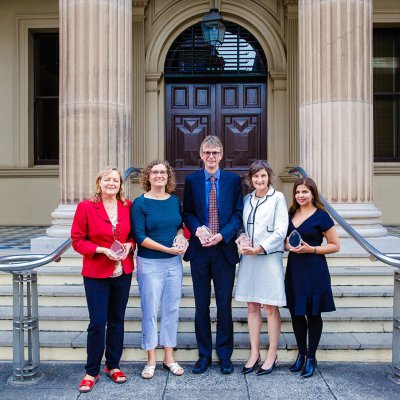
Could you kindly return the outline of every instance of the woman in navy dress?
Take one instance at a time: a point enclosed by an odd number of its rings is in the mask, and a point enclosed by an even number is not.
[[[293,249],[286,240],[286,248],[289,252],[285,281],[287,304],[291,314],[293,328],[299,352],[295,363],[289,367],[289,371],[294,372],[302,371],[300,376],[307,378],[312,376],[316,367],[316,352],[320,339],[323,325],[321,313],[335,311],[335,307],[331,287],[331,281],[325,255],[339,251],[340,246],[338,235],[334,227],[334,222],[326,211],[318,195],[318,190],[314,181],[309,178],[300,178],[294,183],[293,192],[293,203],[289,210],[289,221],[288,236],[295,228],[301,236],[302,240],[300,245]],[[324,237],[327,241],[322,244]]]

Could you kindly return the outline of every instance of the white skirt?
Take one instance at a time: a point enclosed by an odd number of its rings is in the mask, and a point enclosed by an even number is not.
[[[286,305],[286,298],[284,284],[283,253],[279,252],[266,255],[258,255],[256,256],[242,255],[240,261],[237,279],[237,283],[235,293],[235,300],[243,302],[252,302],[269,305],[275,305],[280,307]]]

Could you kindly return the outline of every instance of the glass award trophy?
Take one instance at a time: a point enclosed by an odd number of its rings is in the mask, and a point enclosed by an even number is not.
[[[202,227],[198,228],[198,232],[197,236],[198,236],[201,243],[202,244],[203,244],[207,243],[212,236],[213,236],[209,228],[204,225]]]
[[[111,248],[111,249],[118,257],[122,257],[125,253],[125,247],[117,240],[116,240],[112,243]]]
[[[179,234],[174,238],[173,245],[173,247],[175,247],[179,249],[183,249],[186,250],[189,244],[187,240],[183,235]]]
[[[252,245],[251,238],[244,232],[240,234],[238,238],[238,246],[241,247],[252,247]]]
[[[302,239],[301,236],[297,230],[293,230],[289,236],[288,237],[288,242],[290,246],[291,247],[295,248],[300,246],[301,244]]]
[[[117,257],[123,257],[125,254],[125,248],[119,241],[115,240],[112,244],[111,246],[111,250],[115,253]],[[116,261],[115,268],[113,274],[110,276],[113,278],[121,276],[123,272],[122,264],[121,261]]]

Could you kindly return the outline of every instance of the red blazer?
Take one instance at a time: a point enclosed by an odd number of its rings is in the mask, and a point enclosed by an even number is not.
[[[86,277],[97,278],[106,278],[111,276],[115,267],[115,261],[110,260],[105,254],[94,253],[97,247],[103,247],[110,248],[114,240],[114,236],[112,226],[102,201],[98,202],[94,202],[86,200],[79,203],[74,217],[71,230],[72,246],[74,250],[83,255],[83,264],[82,275]],[[130,218],[130,210],[132,203],[127,200],[125,207],[121,201],[118,201],[118,223],[116,229],[116,235],[115,239],[123,243],[131,242],[133,246],[133,250],[122,262],[124,272],[127,274],[132,272],[134,268],[133,259],[133,252],[135,248],[135,244],[131,235]]]

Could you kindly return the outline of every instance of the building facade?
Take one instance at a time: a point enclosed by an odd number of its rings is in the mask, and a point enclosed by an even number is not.
[[[167,158],[176,167],[179,191],[185,174],[200,166],[198,147],[206,134],[219,134],[225,146],[224,167],[242,175],[253,158],[268,158],[277,174],[276,186],[284,192],[290,204],[293,178],[287,173],[293,165],[300,165],[316,180],[323,194],[345,218],[365,236],[380,237],[387,233],[382,224],[400,224],[400,211],[396,204],[400,193],[400,79],[400,3],[396,0],[146,0],[16,0],[0,2],[0,117],[0,221],[1,225],[51,225],[46,234],[55,238],[67,236],[77,201],[89,196],[97,171],[108,165],[116,165],[123,170],[132,165],[141,167],[151,160]],[[226,23],[225,43],[216,49],[208,47],[201,37],[200,22],[213,6],[218,8]],[[134,179],[128,184],[130,198],[140,193],[139,184]]]

